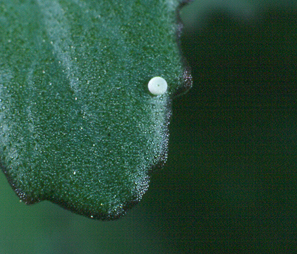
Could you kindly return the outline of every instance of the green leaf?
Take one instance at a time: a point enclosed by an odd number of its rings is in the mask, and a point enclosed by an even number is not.
[[[150,170],[167,159],[168,125],[172,97],[182,90],[189,88],[191,81],[188,71],[184,67],[177,40],[177,34],[181,25],[177,22],[176,11],[182,4],[177,0],[134,0],[129,1],[77,0],[5,0],[0,3],[0,141],[1,166],[6,176],[19,198],[27,204],[32,204],[42,200],[49,200],[76,213],[99,219],[114,219],[124,214],[126,210],[138,202],[148,188]],[[168,89],[166,93],[156,96],[150,94],[147,87],[149,80],[156,76],[160,76],[168,82]]]

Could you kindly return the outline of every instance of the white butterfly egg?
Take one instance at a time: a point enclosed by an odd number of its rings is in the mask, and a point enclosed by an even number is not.
[[[148,90],[149,90],[151,94],[156,95],[160,95],[164,94],[167,90],[168,85],[165,79],[161,77],[155,77],[151,79],[148,84]]]

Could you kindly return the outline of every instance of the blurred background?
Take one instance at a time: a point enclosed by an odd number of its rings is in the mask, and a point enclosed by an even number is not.
[[[192,69],[194,86],[187,94],[174,100],[170,131],[169,157],[166,166],[153,174],[150,188],[143,200],[120,220],[108,222],[94,221],[71,213],[49,202],[44,202],[31,206],[20,204],[17,197],[8,184],[3,174],[0,175],[0,253],[10,254],[69,253],[137,253],[145,254],[152,253],[296,253],[297,245],[297,91],[296,83],[297,57],[297,1],[237,0],[196,0],[181,11],[185,26],[182,41],[182,49]]]

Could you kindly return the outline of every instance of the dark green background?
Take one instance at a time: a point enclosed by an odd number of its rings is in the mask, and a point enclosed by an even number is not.
[[[286,10],[277,8],[260,12],[255,19],[249,21],[221,12],[209,14],[208,21],[201,27],[198,23],[196,29],[186,30],[182,39],[183,50],[192,68],[194,85],[187,95],[175,99],[170,127],[169,159],[165,167],[153,174],[150,189],[141,202],[123,218],[117,221],[107,222],[95,221],[70,213],[51,203],[45,202],[32,206],[21,205],[2,174],[0,192],[0,253],[194,253],[294,253],[296,249],[297,211],[297,105],[296,69],[297,57],[297,9]]]
[[[185,34],[183,38],[183,48],[193,71],[194,87],[187,95],[176,100],[174,104],[173,117],[171,124],[170,155],[166,168],[153,179],[152,188],[160,201],[150,206],[163,213],[160,221],[166,221],[166,227],[170,240],[181,253],[295,253],[297,236],[297,118],[297,88],[296,84],[297,58],[297,12],[292,11],[268,10],[260,14],[259,20],[248,23],[221,13],[212,15],[207,25],[198,32]]]

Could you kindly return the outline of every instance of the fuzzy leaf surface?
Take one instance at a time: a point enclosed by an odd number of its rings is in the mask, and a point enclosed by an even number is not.
[[[1,166],[8,180],[21,200],[27,204],[31,204],[44,200],[52,201],[73,212],[97,219],[114,219],[119,217],[140,200],[148,187],[150,170],[166,160],[168,136],[168,123],[170,115],[170,103],[174,94],[185,86],[185,79],[187,72],[184,68],[177,41],[179,25],[177,21],[176,12],[181,3],[177,0],[134,0],[129,1],[77,0],[2,0],[0,4],[0,152]],[[168,90],[165,94],[158,96],[151,95],[147,88],[148,81],[155,76],[162,76],[168,82]]]

